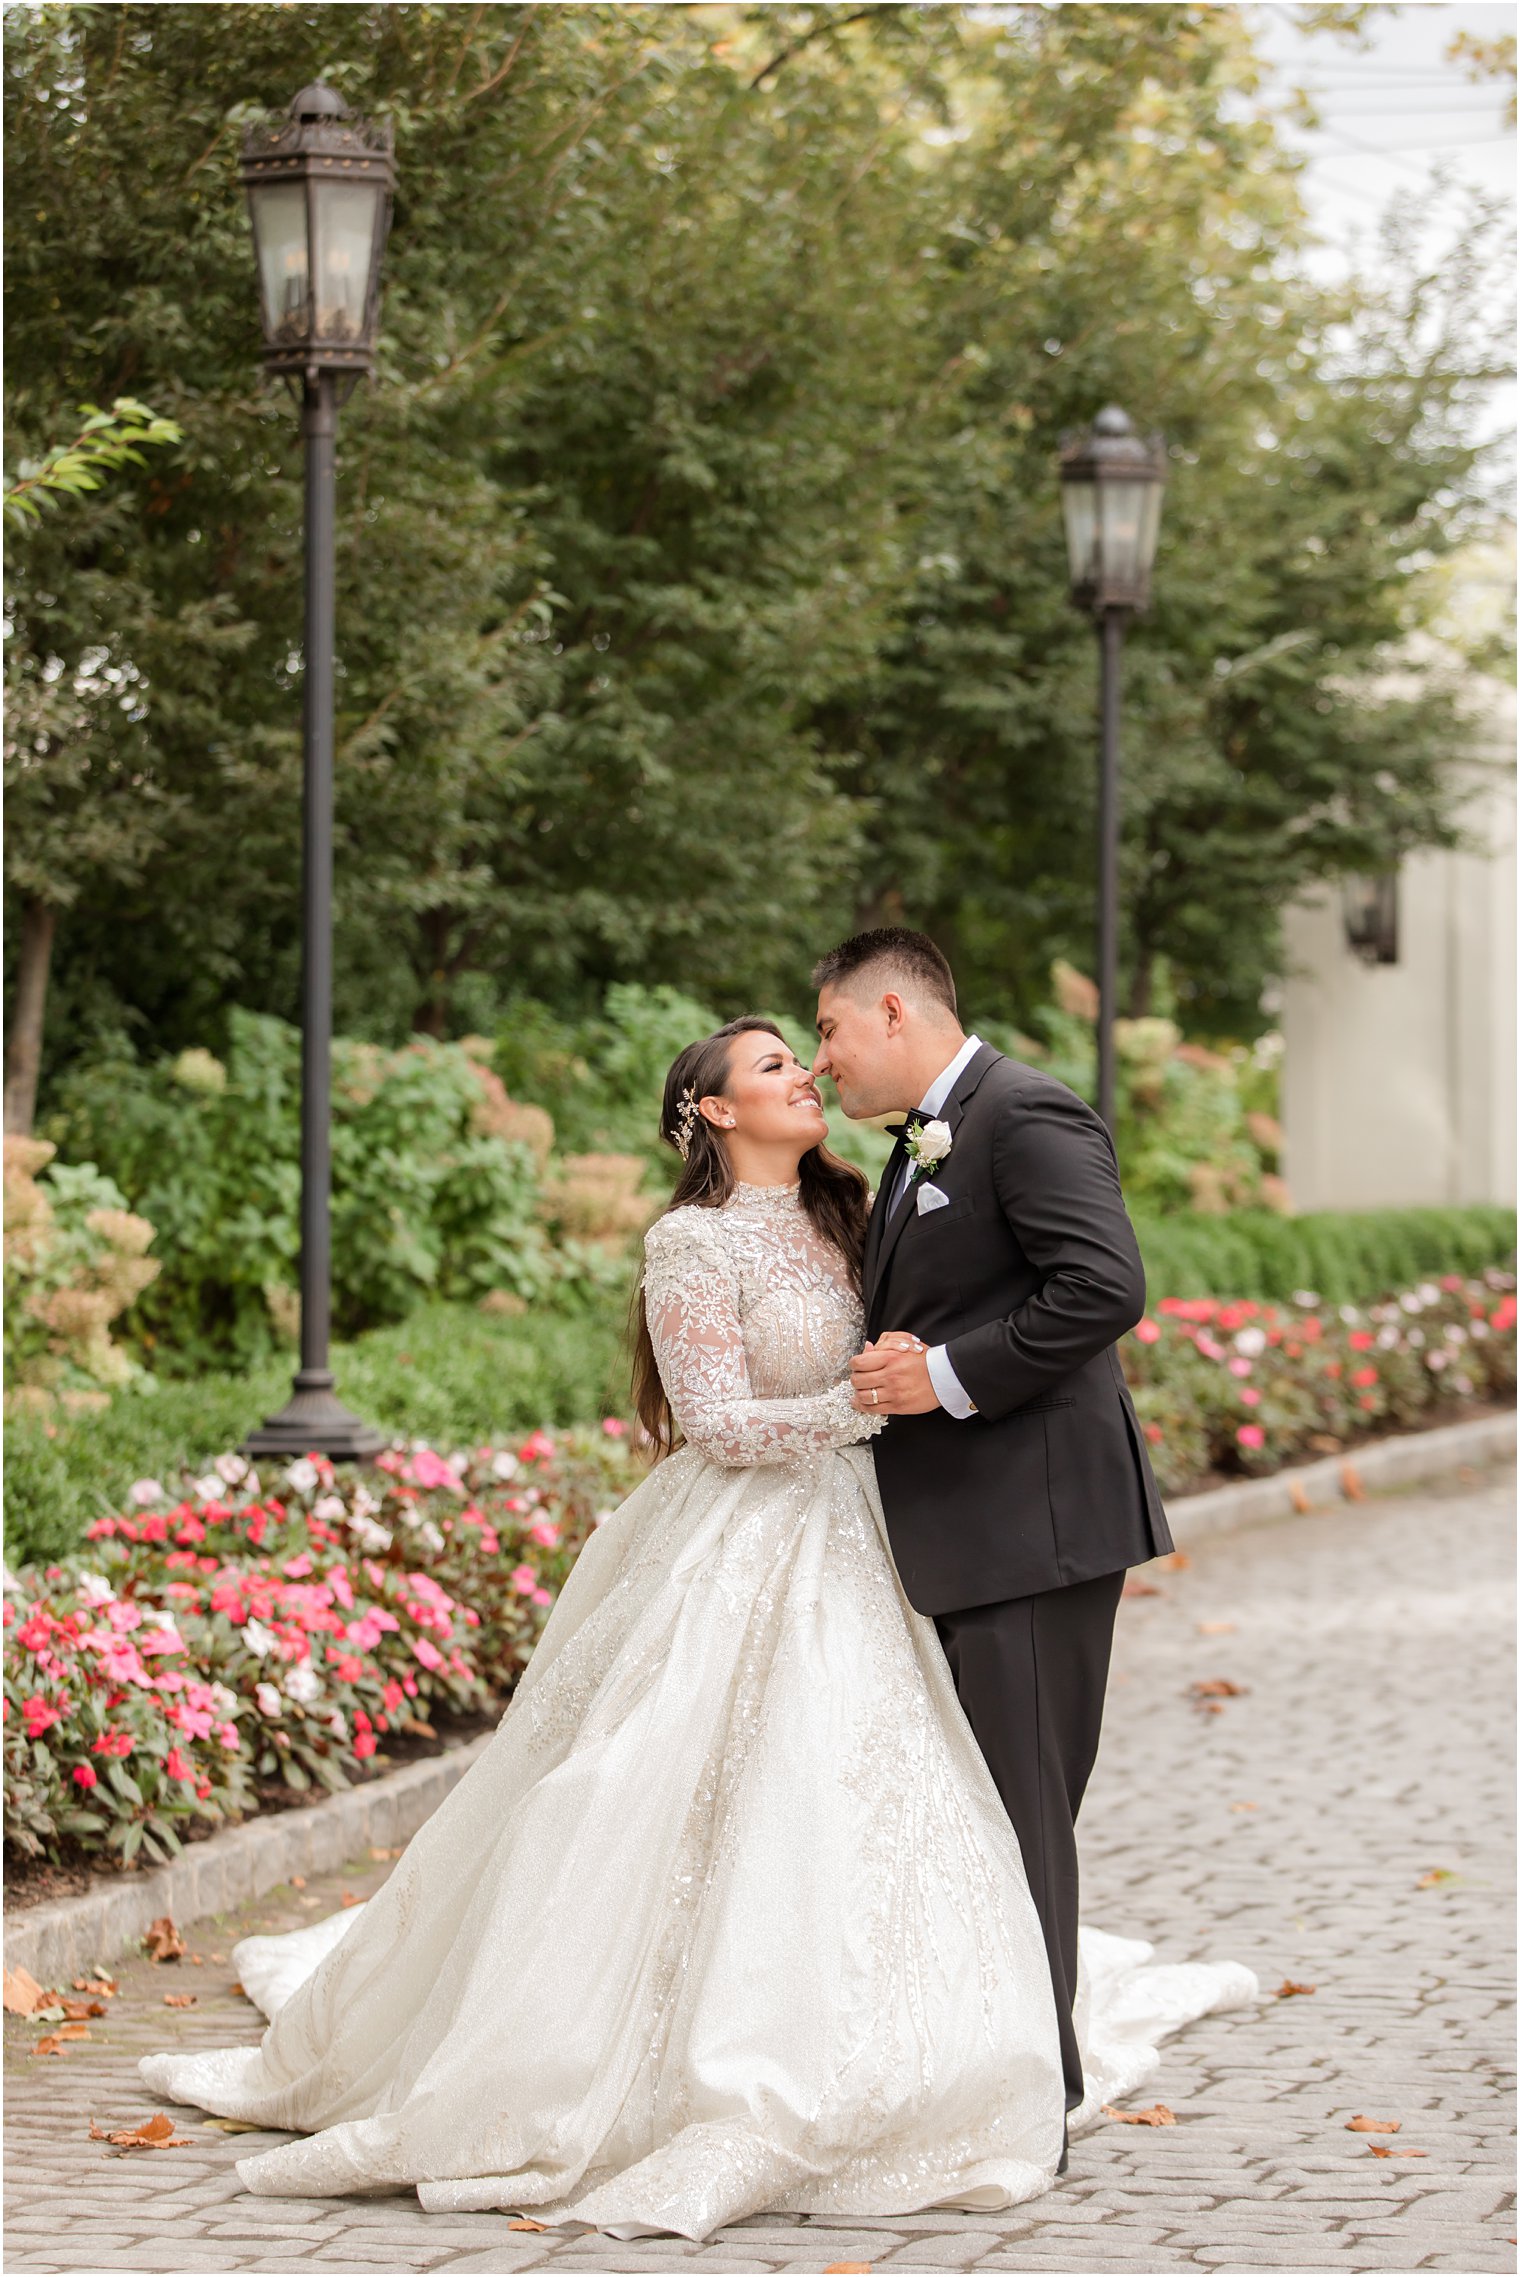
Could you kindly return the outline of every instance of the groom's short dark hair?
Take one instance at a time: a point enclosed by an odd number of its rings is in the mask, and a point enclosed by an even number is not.
[[[857,934],[830,951],[816,964],[812,976],[814,989],[849,984],[863,974],[879,968],[883,986],[895,978],[958,1017],[955,983],[949,963],[934,942],[923,933],[900,927],[883,927]]]

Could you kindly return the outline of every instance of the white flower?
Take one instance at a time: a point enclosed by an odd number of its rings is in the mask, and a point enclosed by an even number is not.
[[[1467,1341],[1467,1331],[1461,1326],[1457,1324],[1450,1324],[1444,1330],[1444,1336],[1447,1341],[1459,1345]]]
[[[222,1481],[227,1484],[238,1484],[250,1470],[246,1459],[235,1453],[228,1452],[216,1458],[212,1467]]]
[[[213,1683],[211,1689],[213,1705],[217,1713],[223,1718],[231,1718],[239,1705],[238,1695],[220,1681]]]
[[[1255,1327],[1245,1327],[1236,1333],[1233,1340],[1236,1350],[1246,1357],[1257,1357],[1266,1348],[1266,1336],[1264,1331]]]
[[[309,1664],[299,1663],[289,1668],[284,1675],[284,1690],[288,1697],[303,1704],[310,1704],[319,1696],[322,1689],[321,1681]]]
[[[1418,1293],[1423,1302],[1428,1305],[1436,1304],[1440,1301],[1441,1292],[1436,1284],[1428,1282],[1420,1284]]]
[[[277,1640],[271,1631],[255,1618],[250,1617],[244,1625],[242,1633],[247,1649],[261,1659],[276,1648]]]
[[[346,1741],[349,1735],[347,1720],[341,1709],[336,1708],[325,1720],[326,1726],[339,1740]]]
[[[1422,1348],[1425,1342],[1424,1332],[1416,1327],[1408,1332],[1407,1342],[1410,1347],[1416,1349]]]
[[[108,1580],[103,1576],[91,1570],[79,1574],[77,1586],[78,1595],[87,1605],[100,1606],[114,1601],[114,1592]]]
[[[195,1496],[203,1502],[218,1501],[222,1492],[223,1482],[218,1473],[212,1472],[191,1481]]]
[[[1348,1325],[1353,1325],[1358,1322],[1361,1316],[1359,1308],[1353,1305],[1346,1304],[1339,1307],[1339,1318]]]
[[[1405,1292],[1399,1296],[1398,1301],[1404,1311],[1411,1314],[1417,1314],[1423,1309],[1422,1300],[1418,1294],[1413,1292]]]
[[[324,1521],[339,1521],[345,1516],[345,1505],[340,1495],[329,1494],[320,1498],[313,1506],[311,1514],[313,1518]]]
[[[1310,1308],[1317,1307],[1321,1301],[1318,1293],[1308,1289],[1300,1289],[1292,1292],[1292,1301],[1300,1306]]]
[[[320,1474],[309,1458],[302,1457],[289,1466],[285,1474],[285,1481],[295,1493],[303,1495],[312,1493],[320,1483]]]
[[[1489,1327],[1486,1321],[1479,1319],[1472,1321],[1468,1334],[1475,1340],[1486,1340],[1489,1334]]]
[[[1426,1354],[1426,1365],[1433,1371],[1439,1372],[1448,1365],[1451,1355],[1443,1350],[1433,1349]]]
[[[916,1167],[926,1174],[937,1168],[952,1147],[953,1135],[950,1126],[942,1120],[935,1119],[909,1131],[907,1142],[907,1153]]]
[[[259,1682],[255,1688],[255,1700],[260,1713],[267,1718],[278,1718],[283,1712],[283,1703],[279,1692],[274,1685],[268,1682]]]
[[[351,1522],[352,1530],[361,1547],[377,1555],[382,1554],[390,1548],[393,1538],[390,1530],[364,1517],[355,1515]]]
[[[436,1524],[431,1521],[424,1521],[418,1526],[417,1531],[422,1541],[436,1553],[442,1553],[446,1546],[445,1538]]]
[[[165,1490],[157,1480],[144,1478],[134,1482],[130,1489],[130,1499],[141,1508],[150,1504],[165,1499]]]
[[[1379,1331],[1376,1339],[1377,1347],[1384,1350],[1395,1348],[1399,1342],[1399,1334],[1397,1329],[1391,1326],[1384,1326]]]
[[[354,1488],[352,1504],[353,1515],[357,1518],[372,1518],[382,1506],[364,1485],[360,1484]]]
[[[509,1452],[500,1452],[493,1457],[491,1465],[491,1474],[495,1479],[504,1481],[513,1478],[519,1467],[518,1458]]]

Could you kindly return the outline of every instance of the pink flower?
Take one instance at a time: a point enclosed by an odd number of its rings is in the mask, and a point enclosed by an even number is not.
[[[615,1416],[604,1417],[601,1428],[604,1434],[613,1439],[620,1439],[626,1435],[628,1428],[626,1422]]]
[[[1262,1426],[1252,1423],[1239,1426],[1236,1433],[1237,1440],[1242,1446],[1254,1449],[1264,1446],[1265,1434]]]
[[[1137,1340],[1145,1344],[1151,1344],[1158,1340],[1162,1332],[1159,1324],[1147,1316],[1137,1323],[1133,1331]]]
[[[365,1759],[377,1752],[378,1742],[372,1730],[360,1730],[355,1732],[352,1745],[356,1758]]]
[[[530,1539],[541,1546],[551,1549],[557,1546],[560,1538],[558,1526],[552,1521],[547,1519],[539,1519],[528,1530]]]
[[[515,1593],[521,1596],[531,1597],[538,1584],[538,1577],[534,1568],[530,1565],[524,1563],[518,1565],[513,1571],[510,1577],[512,1587]]]
[[[107,1731],[98,1736],[92,1744],[91,1752],[115,1758],[123,1758],[131,1753],[134,1743],[130,1733],[123,1731]]]
[[[1259,1404],[1262,1396],[1260,1390],[1249,1386],[1242,1386],[1239,1396],[1243,1404],[1254,1407]]]
[[[312,1559],[304,1553],[285,1562],[281,1569],[286,1577],[293,1580],[303,1579],[311,1574],[314,1569]]]
[[[82,1789],[93,1789],[98,1783],[97,1775],[93,1767],[85,1762],[75,1766],[72,1772],[72,1780]]]
[[[139,1639],[138,1650],[144,1657],[186,1650],[184,1641],[170,1624],[155,1629]]]
[[[326,1579],[335,1601],[346,1610],[351,1609],[354,1602],[352,1589],[347,1570],[343,1565],[334,1565],[327,1570]]]
[[[167,1775],[177,1780],[191,1782],[195,1776],[194,1768],[189,1758],[177,1746],[170,1748],[165,1759],[165,1767]]]
[[[129,1490],[130,1498],[135,1505],[142,1507],[164,1499],[164,1490],[161,1484],[155,1479],[142,1478],[135,1482]]]
[[[1237,1356],[1230,1359],[1227,1364],[1229,1372],[1240,1379],[1247,1376],[1251,1373],[1251,1361],[1246,1358]]]
[[[531,1601],[541,1607],[548,1607],[552,1602],[552,1593],[540,1585],[534,1588],[531,1594]]]
[[[389,1711],[394,1711],[400,1707],[404,1695],[402,1687],[398,1682],[392,1680],[385,1685],[382,1695],[383,1706]]]
[[[35,1653],[46,1648],[52,1631],[51,1617],[41,1608],[33,1611],[16,1633],[16,1643],[25,1651]]]
[[[416,1659],[425,1667],[431,1670],[435,1670],[443,1666],[443,1656],[438,1650],[426,1637],[420,1636],[411,1639],[411,1650]]]
[[[548,1434],[541,1429],[536,1429],[517,1450],[519,1459],[526,1462],[550,1460],[557,1452],[556,1444]]]
[[[414,1454],[408,1466],[408,1474],[413,1482],[424,1489],[444,1489],[461,1494],[465,1492],[464,1484],[450,1465],[429,1448],[422,1448]]]
[[[229,1720],[222,1723],[217,1727],[217,1737],[222,1748],[229,1752],[237,1752],[241,1745],[240,1735],[235,1724]]]
[[[26,1721],[27,1738],[37,1739],[50,1728],[62,1720],[60,1711],[49,1703],[40,1695],[35,1695],[24,1701],[22,1711]]]
[[[1196,1339],[1197,1350],[1212,1360],[1220,1360],[1224,1355],[1223,1348],[1211,1337],[1200,1331]]]

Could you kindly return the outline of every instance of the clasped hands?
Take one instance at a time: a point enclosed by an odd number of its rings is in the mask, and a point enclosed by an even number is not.
[[[929,1374],[926,1346],[922,1339],[908,1332],[887,1332],[873,1342],[868,1342],[851,1361],[853,1404],[858,1411],[886,1416],[927,1413],[940,1405]]]

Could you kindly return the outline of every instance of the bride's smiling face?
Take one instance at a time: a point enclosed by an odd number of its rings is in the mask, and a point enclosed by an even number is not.
[[[780,1038],[761,1031],[749,1031],[734,1038],[724,1093],[702,1098],[699,1111],[724,1135],[735,1158],[763,1151],[798,1159],[828,1136],[818,1088],[810,1072]]]

